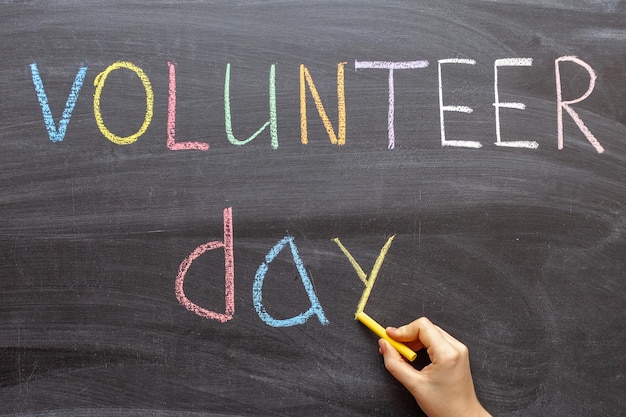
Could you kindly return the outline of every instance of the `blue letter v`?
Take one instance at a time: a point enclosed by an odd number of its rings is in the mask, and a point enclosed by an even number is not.
[[[44,121],[48,132],[49,137],[52,142],[58,142],[63,141],[75,105],[87,71],[88,67],[80,67],[76,75],[61,118],[58,128],[55,126],[48,100],[38,69],[37,65],[34,61],[30,66],[34,85],[42,112]]]

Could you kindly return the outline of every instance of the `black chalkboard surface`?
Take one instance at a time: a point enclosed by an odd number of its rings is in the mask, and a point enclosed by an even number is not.
[[[619,416],[626,410],[626,185],[626,10],[622,1],[457,0],[443,1],[313,1],[214,1],[0,2],[0,416],[385,416],[423,415],[410,396],[384,369],[373,334],[353,319],[359,306],[384,325],[400,325],[425,314],[469,346],[478,396],[495,416]]]

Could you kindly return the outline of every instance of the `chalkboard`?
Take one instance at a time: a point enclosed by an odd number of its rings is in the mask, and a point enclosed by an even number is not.
[[[469,346],[477,393],[488,411],[503,416],[618,416],[626,410],[626,216],[626,7],[619,0],[284,1],[234,1],[0,2],[0,416],[423,416],[411,396],[384,369],[373,334],[353,318],[359,306],[383,325],[401,325],[424,314]]]

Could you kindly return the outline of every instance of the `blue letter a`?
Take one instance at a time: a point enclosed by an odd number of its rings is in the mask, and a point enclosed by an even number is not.
[[[289,327],[305,323],[313,314],[317,315],[320,322],[324,325],[329,323],[325,316],[314,289],[298,252],[292,236],[286,236],[273,247],[266,256],[265,261],[259,267],[256,273],[253,288],[253,299],[255,308],[260,318],[268,325],[274,327]],[[311,304],[310,308],[306,311],[294,317],[287,319],[275,319],[268,314],[262,302],[262,290],[264,279],[270,264],[287,244],[289,244],[293,259]]]
[[[46,93],[38,69],[37,65],[34,61],[30,66],[34,85],[42,112],[44,121],[48,132],[49,137],[52,142],[58,142],[63,141],[74,108],[87,71],[88,67],[80,67],[76,75],[60,121],[57,129],[54,122]]]

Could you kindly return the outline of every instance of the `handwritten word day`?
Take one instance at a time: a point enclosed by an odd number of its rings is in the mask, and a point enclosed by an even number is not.
[[[302,324],[315,315],[322,325],[329,324],[296,245],[294,237],[287,235],[275,244],[269,251],[256,272],[252,288],[252,295],[254,307],[258,315],[263,322],[272,327],[289,327]],[[223,210],[223,240],[208,242],[199,246],[181,262],[175,282],[175,294],[180,304],[190,311],[201,317],[215,320],[225,323],[234,317],[235,310],[234,255],[233,247],[234,239],[232,206]],[[263,287],[266,276],[272,263],[283,250],[289,247],[292,259],[310,303],[309,309],[293,317],[285,319],[275,319],[266,309],[263,298]],[[209,252],[215,250],[223,250],[224,266],[224,294],[225,308],[223,313],[203,307],[189,299],[184,290],[184,283],[192,264],[202,256],[208,256]],[[385,257],[396,235],[388,238],[381,250],[369,274],[365,272],[349,251],[342,243],[339,238],[332,239],[347,258],[365,287],[360,298],[355,315],[363,312]]]
[[[96,76],[94,81],[93,110],[97,126],[104,137],[115,144],[124,145],[136,142],[146,131],[151,124],[154,107],[154,94],[149,77],[140,67],[130,62],[119,61],[110,65]],[[597,76],[590,64],[575,56],[561,56],[554,61],[557,138],[557,147],[560,151],[564,145],[563,111],[569,115],[597,153],[604,153],[604,148],[583,121],[572,105],[582,102],[594,91]],[[116,70],[130,70],[140,79],[145,91],[145,115],[140,127],[135,133],[127,136],[119,136],[108,129],[103,118],[101,108],[101,98],[107,78]],[[301,63],[299,69],[300,133],[301,144],[308,145],[307,88],[332,145],[346,145],[346,107],[344,73],[346,62],[339,62],[337,66],[337,128],[333,126],[309,69]],[[38,64],[34,61],[30,66],[33,82],[49,138],[53,142],[63,142],[88,69],[87,65],[80,67],[76,74],[63,112],[57,125],[54,120]],[[264,131],[269,130],[271,149],[279,148],[276,91],[276,64],[271,64],[269,71],[269,118],[258,130],[245,139],[238,139],[233,133],[230,90],[231,66],[227,63],[224,80],[224,124],[226,137],[232,145],[241,146],[246,145]],[[477,65],[474,59],[449,58],[437,60],[440,131],[441,147],[482,148],[482,142],[466,140],[451,140],[446,137],[445,114],[450,112],[473,113],[473,108],[460,104],[451,104],[453,93],[444,88],[445,67],[452,65]],[[499,72],[501,67],[530,67],[533,63],[532,58],[504,58],[493,61],[493,83],[495,118],[495,146],[534,149],[540,145],[535,141],[511,141],[502,138],[501,127],[502,122],[501,109],[525,110],[526,106],[520,102],[500,102],[500,91]],[[354,61],[354,70],[386,70],[388,74],[388,130],[387,149],[394,149],[396,141],[395,134],[395,90],[394,72],[398,70],[411,70],[425,68],[430,64],[428,60],[394,62],[382,61]],[[176,109],[177,91],[176,63],[168,62],[169,79],[167,115],[167,148],[174,151],[181,150],[209,151],[209,143],[190,141],[181,142],[176,140]],[[589,82],[585,93],[575,99],[563,100],[561,66],[564,61],[579,66],[589,74]]]

